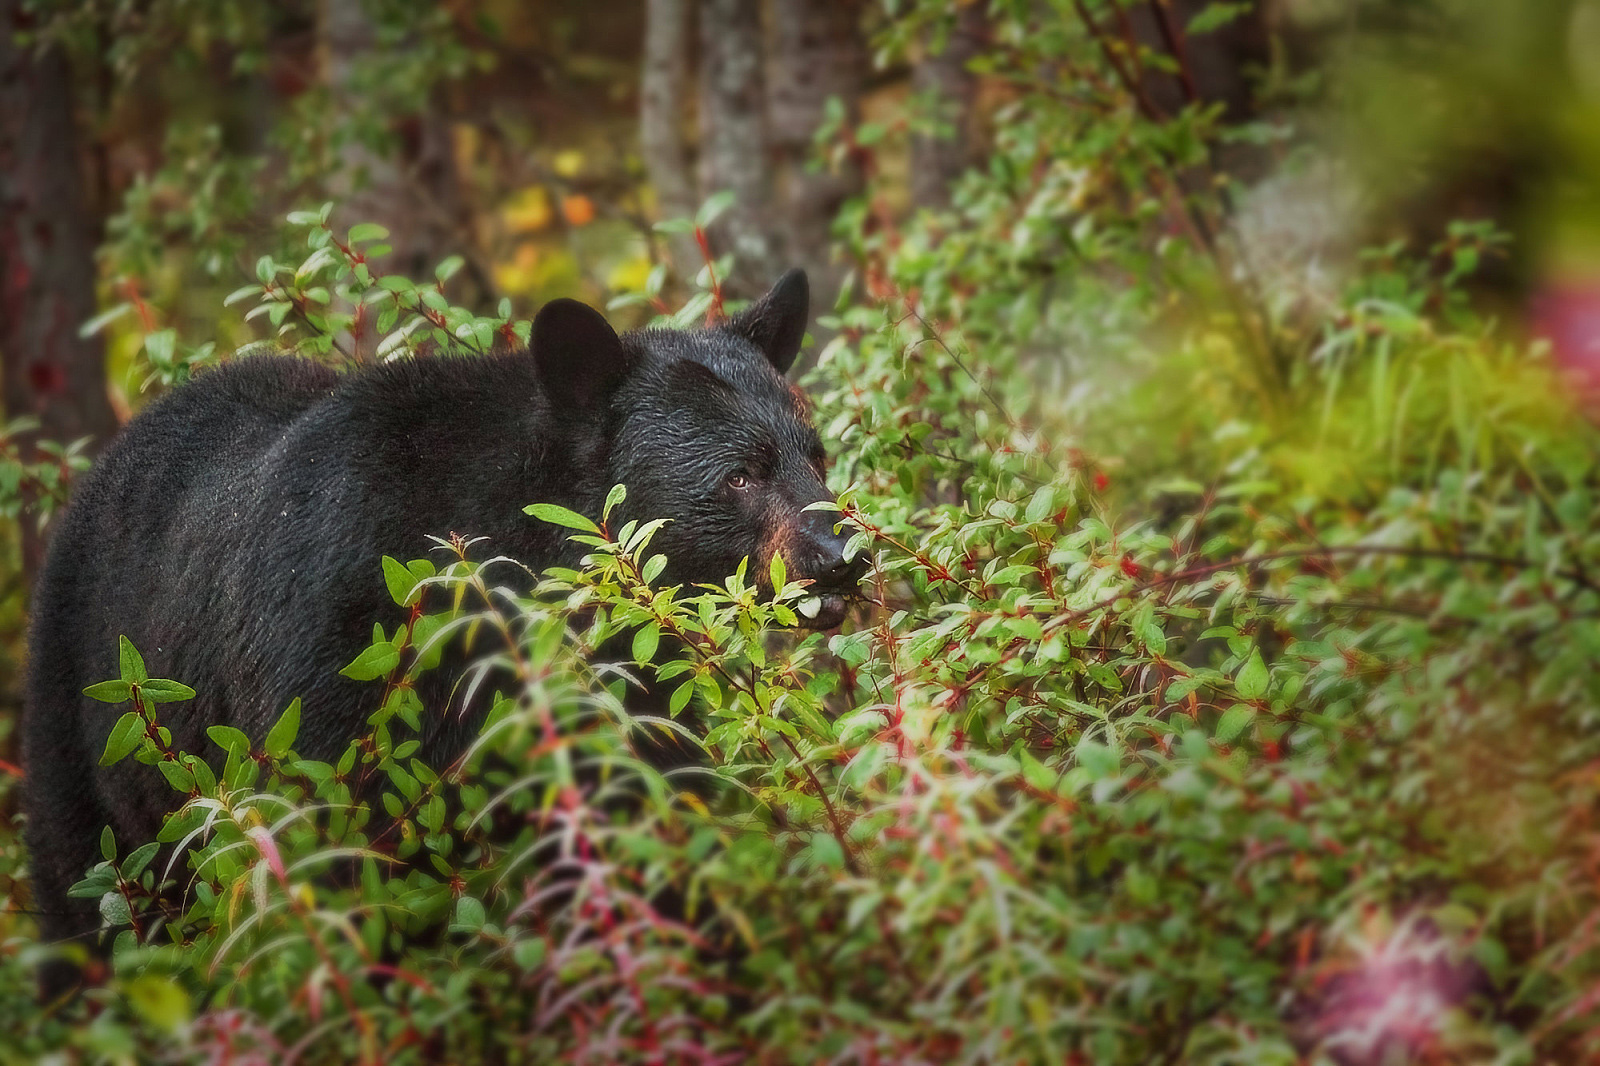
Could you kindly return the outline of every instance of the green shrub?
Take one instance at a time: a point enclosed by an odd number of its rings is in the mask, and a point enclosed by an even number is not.
[[[26,1002],[37,946],[18,917],[0,917],[5,1060],[68,1048],[86,1060],[296,1055],[303,1061],[1365,1062],[1570,1062],[1594,1051],[1600,958],[1593,919],[1600,591],[1595,430],[1570,410],[1540,352],[1506,341],[1471,312],[1458,282],[1498,238],[1472,225],[1420,258],[1390,249],[1359,264],[1334,304],[1311,310],[1239,281],[1220,194],[1178,182],[1226,132],[1199,106],[1159,123],[1136,118],[1113,87],[1066,95],[1025,75],[1087,44],[1071,19],[1035,24],[1037,5],[1000,4],[990,70],[1017,73],[993,159],[964,178],[951,209],[848,241],[870,295],[840,300],[810,386],[845,513],[875,564],[853,621],[833,636],[789,630],[797,587],[762,603],[743,574],[720,589],[654,589],[649,527],[614,528],[542,508],[592,549],[584,570],[547,572],[529,599],[506,592],[492,546],[443,541],[431,560],[385,560],[381,579],[404,605],[420,585],[454,591],[455,610],[382,632],[346,672],[373,681],[373,728],[331,766],[296,757],[294,707],[261,746],[220,728],[209,752],[169,751],[159,702],[132,649],[102,695],[131,702],[110,753],[159,763],[183,805],[162,836],[196,846],[188,862],[156,867],[150,842],[112,840],[82,886],[123,929],[105,987],[43,1015]],[[336,241],[326,212],[300,215],[311,257],[299,266],[266,260],[242,298],[311,355],[333,358],[352,335],[378,355],[429,344],[484,348],[525,336],[514,321],[451,307],[443,288],[362,272],[363,226]],[[427,767],[413,758],[422,708],[409,682],[446,641],[467,641],[478,663],[466,682],[501,692],[479,745],[456,767]],[[666,641],[684,652],[664,673],[678,720],[637,721],[622,706],[623,670],[598,668],[588,653],[622,635],[642,664]],[[168,339],[145,345],[152,374],[173,382],[217,353]],[[663,771],[638,754],[659,733],[700,739],[704,764]],[[890,53],[947,6],[927,2],[884,31]],[[678,315],[696,321],[716,306],[720,263]],[[167,880],[191,890],[182,914],[156,900]],[[895,131],[865,129],[854,148],[889,151]],[[0,869],[21,863],[15,839],[0,834]],[[659,278],[624,302],[659,300]]]

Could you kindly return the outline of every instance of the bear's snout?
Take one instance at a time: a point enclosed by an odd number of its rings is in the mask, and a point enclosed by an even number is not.
[[[853,530],[846,526],[836,530],[839,520],[837,513],[830,510],[803,511],[795,525],[791,541],[799,566],[796,576],[811,581],[810,595],[801,601],[797,608],[803,625],[819,629],[832,629],[843,621],[847,608],[846,597],[854,592],[869,566],[864,556],[846,557]]]
[[[848,525],[835,530],[840,521],[834,511],[817,510],[803,512],[799,523],[798,538],[808,564],[803,573],[815,581],[815,589],[836,592],[849,592],[857,586],[868,569],[865,557],[846,558],[846,553],[853,531]]]

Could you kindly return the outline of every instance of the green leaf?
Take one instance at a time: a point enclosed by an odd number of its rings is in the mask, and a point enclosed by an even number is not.
[[[1166,654],[1166,638],[1159,624],[1152,619],[1143,623],[1139,628],[1140,636],[1152,655],[1160,656]]]
[[[660,627],[656,622],[652,621],[643,626],[635,633],[632,643],[632,650],[634,662],[645,664],[652,662],[658,648],[660,636]]]
[[[341,262],[330,248],[324,247],[315,250],[305,259],[295,271],[294,277],[297,283],[309,278],[325,267],[332,266]]]
[[[111,704],[126,702],[131,696],[131,687],[127,682],[119,680],[99,682],[84,689],[84,694],[98,701]]]
[[[1024,518],[1028,523],[1039,523],[1054,512],[1054,486],[1046,484],[1036,492],[1025,509]]]
[[[613,486],[607,496],[603,510],[603,517],[608,520],[615,507],[622,503],[626,497],[626,486],[620,483]]]
[[[250,753],[250,743],[246,734],[234,727],[221,725],[207,727],[206,732],[209,738],[227,753],[242,758]]]
[[[866,661],[870,651],[871,634],[864,632],[856,632],[847,634],[839,634],[829,638],[829,646],[832,653],[851,666],[857,666]]]
[[[544,961],[549,951],[546,942],[541,939],[528,939],[517,942],[513,950],[513,960],[520,970],[529,971],[537,969]]]
[[[268,733],[264,743],[264,750],[271,758],[281,760],[290,752],[297,737],[301,719],[301,701],[297,696],[291,702]]]
[[[341,670],[340,673],[355,680],[371,680],[386,676],[399,665],[400,655],[398,648],[393,643],[384,642],[371,645],[366,649],[353,661]]]
[[[695,226],[703,229],[712,225],[736,200],[736,194],[730,190],[720,190],[707,198],[697,212],[694,220]]]
[[[844,865],[844,852],[837,838],[827,831],[816,831],[812,836],[811,849],[813,857],[819,866],[830,869],[841,869]]]
[[[656,554],[647,559],[641,573],[642,581],[648,585],[654,582],[660,575],[667,565],[667,560],[664,555]]]
[[[99,840],[100,848],[103,859],[109,862],[115,860],[117,853],[116,849],[114,832],[110,824],[103,827]]]
[[[112,927],[123,926],[130,924],[132,915],[127,899],[119,892],[113,891],[105,894],[101,897],[99,907],[100,913],[105,922]]]
[[[103,753],[99,761],[101,766],[110,766],[124,758],[138,747],[145,736],[145,721],[138,712],[130,711],[121,716],[111,730]]]
[[[695,229],[695,224],[691,219],[683,218],[674,218],[665,220],[655,223],[653,227],[654,231],[666,235],[692,234]]]
[[[68,897],[73,898],[96,898],[116,885],[115,873],[103,863],[97,865],[81,880],[73,884],[68,890]]]
[[[174,761],[163,761],[157,764],[161,772],[173,789],[182,793],[189,793],[195,786],[195,778],[191,771],[184,766]]]
[[[1229,744],[1239,737],[1255,716],[1255,709],[1246,704],[1235,704],[1226,711],[1217,722],[1214,737],[1219,743]]]
[[[184,763],[194,776],[196,789],[203,794],[210,795],[215,793],[217,784],[215,775],[206,761],[192,755],[184,755]]]
[[[360,223],[350,229],[347,243],[351,245],[367,241],[388,239],[390,231],[381,225],[373,223]]]
[[[1235,688],[1241,697],[1252,700],[1261,698],[1267,692],[1269,676],[1267,668],[1261,656],[1259,648],[1254,648],[1246,664],[1238,671],[1235,680]]]
[[[196,694],[192,688],[177,682],[165,679],[151,679],[140,685],[140,692],[153,703],[166,703],[186,701],[194,698]]]
[[[120,676],[123,681],[142,685],[148,678],[143,659],[130,640],[125,636],[119,636],[119,662]]]
[[[1188,35],[1195,36],[1211,32],[1233,21],[1251,9],[1253,5],[1249,0],[1233,0],[1229,2],[1222,0],[1215,0],[1201,9],[1190,19],[1187,29]]]
[[[546,522],[595,534],[600,534],[600,528],[587,518],[569,509],[554,504],[540,503],[525,507],[524,512]]]
[[[1055,787],[1058,776],[1056,771],[1045,765],[1027,751],[1019,746],[1017,752],[1024,779],[1033,788],[1043,791],[1052,791]]]
[[[464,895],[457,900],[455,918],[451,928],[459,928],[474,932],[482,928],[486,920],[486,913],[482,902],[474,897]]]
[[[384,555],[382,559],[383,572],[388,591],[395,603],[401,606],[407,606],[418,581],[409,568],[390,556]]]
[[[1168,685],[1163,694],[1165,699],[1170,702],[1176,703],[1201,687],[1206,682],[1203,678],[1192,676],[1177,677]]]
[[[459,255],[453,255],[448,257],[439,264],[435,271],[435,277],[441,284],[446,282],[460,270],[464,264],[464,258]]]
[[[122,865],[121,872],[124,878],[130,881],[136,880],[149,864],[159,850],[160,846],[158,842],[151,842],[143,845],[134,851]]]
[[[1091,780],[1101,780],[1114,775],[1120,770],[1121,760],[1117,752],[1109,746],[1101,742],[1089,739],[1084,739],[1079,741],[1075,749],[1076,762],[1086,771]]]
[[[106,325],[127,313],[133,306],[127,302],[117,305],[87,320],[79,329],[79,337],[84,338],[92,336],[102,331]]]

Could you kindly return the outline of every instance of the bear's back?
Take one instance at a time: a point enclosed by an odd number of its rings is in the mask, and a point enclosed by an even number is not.
[[[203,727],[228,723],[258,738],[291,698],[302,697],[310,708],[299,738],[308,757],[335,757],[365,719],[376,691],[339,674],[366,644],[373,623],[400,620],[382,581],[381,556],[411,559],[428,553],[431,536],[458,532],[489,536],[495,547],[543,567],[566,545],[560,531],[526,517],[520,508],[534,499],[564,499],[563,488],[597,479],[576,470],[539,429],[548,416],[525,354],[403,360],[342,373],[293,356],[255,356],[209,371],[153,404],[127,426],[80,481],[55,533],[34,597],[25,735],[79,734],[78,754],[93,762],[115,714],[82,698],[84,687],[117,676],[118,636],[126,635],[143,654],[151,673],[194,686],[196,700],[162,708],[177,749],[211,752]]]
[[[59,521],[35,594],[33,649],[35,663],[57,646],[93,647],[91,634],[76,632],[85,621],[116,618],[118,603],[148,603],[150,594],[167,591],[176,575],[166,571],[174,542],[219,534],[220,530],[199,528],[199,514],[238,494],[251,471],[297,419],[332,395],[340,377],[330,369],[299,358],[271,355],[244,359],[210,371],[155,402],[125,427],[75,487],[73,498]]]

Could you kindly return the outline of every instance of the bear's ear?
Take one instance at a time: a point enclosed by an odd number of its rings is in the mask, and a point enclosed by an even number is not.
[[[529,345],[540,379],[554,400],[564,405],[586,408],[604,403],[628,375],[631,365],[616,332],[598,311],[575,300],[563,298],[551,301],[542,307],[533,321]]]
[[[792,365],[803,341],[809,316],[809,285],[805,271],[792,268],[780,277],[769,292],[730,320],[725,328],[755,344],[780,374],[786,374]]]

